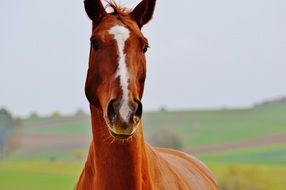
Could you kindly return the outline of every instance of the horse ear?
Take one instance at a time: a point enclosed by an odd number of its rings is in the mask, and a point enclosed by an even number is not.
[[[107,14],[103,5],[101,1],[102,0],[84,0],[84,5],[86,12],[89,17],[94,23],[98,23],[102,17],[103,17]]]
[[[143,25],[144,25],[151,20],[152,17],[154,12],[156,1],[157,0],[142,0],[133,10],[130,14],[137,23],[140,29],[141,29]]]

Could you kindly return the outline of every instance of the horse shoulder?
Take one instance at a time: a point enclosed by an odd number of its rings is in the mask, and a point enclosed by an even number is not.
[[[172,170],[181,178],[179,179],[184,180],[188,187],[187,189],[196,189],[213,190],[217,190],[218,188],[215,179],[213,175],[205,164],[193,156],[190,155],[183,152],[177,151],[172,149],[162,148],[156,148],[157,153],[165,160],[169,166],[167,167],[172,168]]]

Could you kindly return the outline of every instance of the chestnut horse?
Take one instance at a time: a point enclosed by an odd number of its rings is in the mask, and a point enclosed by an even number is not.
[[[141,31],[142,26],[146,24],[152,17],[154,10],[156,0],[143,0],[131,11],[121,8],[111,1],[108,4],[115,10],[111,13],[107,13],[101,1],[99,0],[84,0],[86,13],[92,21],[91,49],[90,50],[89,65],[86,82],[85,90],[87,98],[90,104],[93,140],[89,150],[89,154],[84,168],[76,187],[77,190],[190,190],[216,190],[217,186],[213,176],[204,164],[195,158],[182,152],[174,150],[162,148],[154,148],[144,142],[141,119],[142,115],[142,107],[141,100],[143,93],[146,74],[146,66],[145,53],[148,48],[148,42]]]

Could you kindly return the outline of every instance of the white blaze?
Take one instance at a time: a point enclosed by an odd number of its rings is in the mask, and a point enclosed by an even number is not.
[[[125,27],[121,25],[117,25],[113,27],[109,30],[109,34],[112,34],[117,43],[118,47],[118,58],[119,62],[118,67],[115,78],[119,77],[122,90],[122,95],[121,106],[119,112],[121,116],[125,121],[129,121],[129,109],[130,111],[128,104],[128,96],[129,92],[128,87],[129,75],[126,60],[126,54],[124,53],[125,43],[129,37],[130,31]]]

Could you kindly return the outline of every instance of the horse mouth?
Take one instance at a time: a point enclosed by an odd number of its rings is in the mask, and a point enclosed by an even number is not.
[[[116,133],[112,130],[109,130],[110,133],[114,138],[124,140],[131,138],[133,136],[134,132],[130,134],[120,134]]]
[[[128,123],[123,122],[120,120],[113,120],[111,121],[106,114],[104,118],[107,126],[108,132],[109,130],[110,135],[116,139],[122,140],[126,140],[132,137],[136,131],[138,126],[138,123],[140,122]]]

